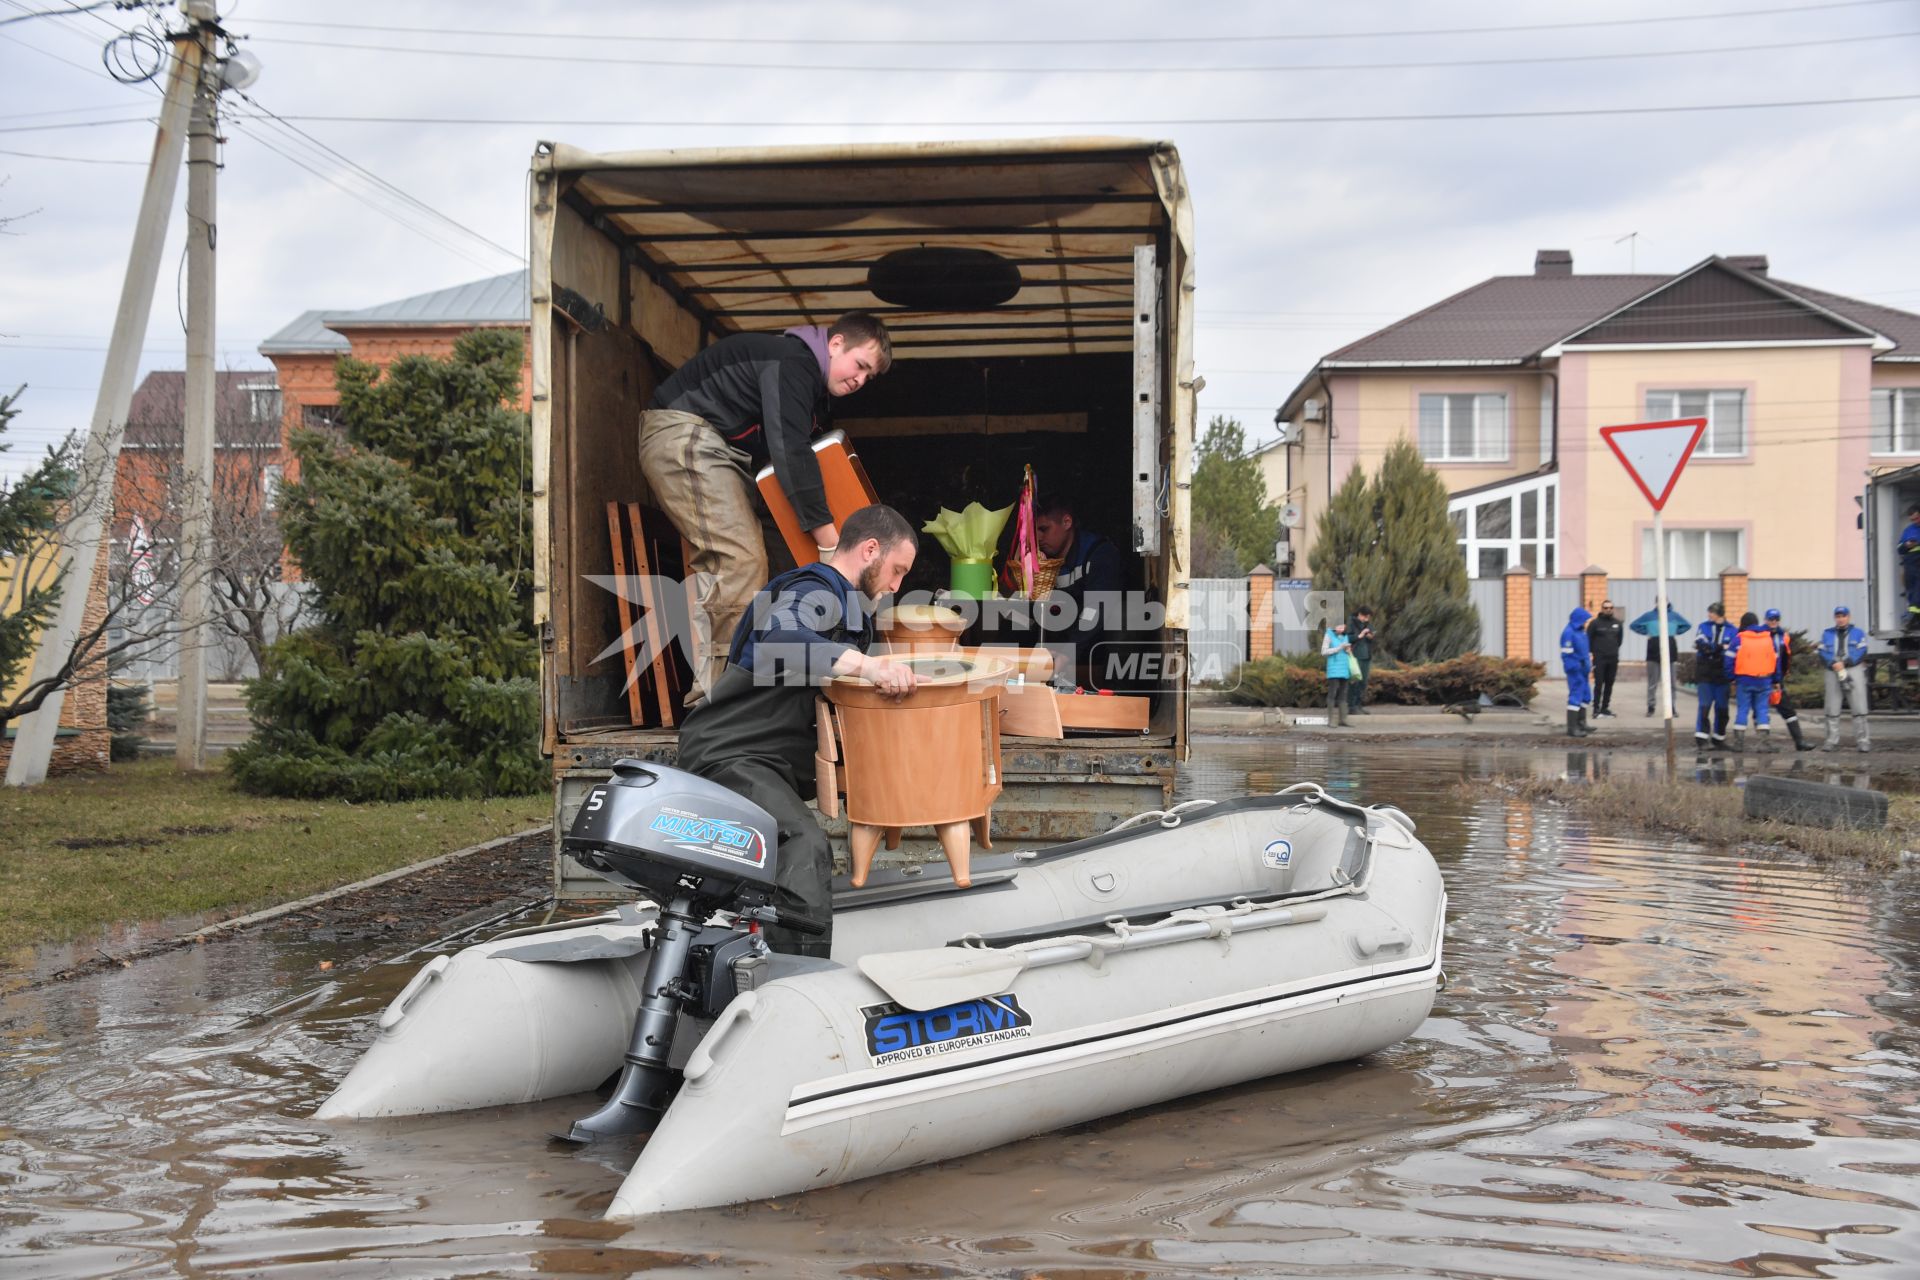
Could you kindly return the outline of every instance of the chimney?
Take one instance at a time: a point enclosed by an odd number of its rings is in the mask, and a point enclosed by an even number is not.
[[[1541,249],[1536,252],[1534,271],[1535,276],[1571,276],[1573,272],[1573,261],[1571,251],[1562,249]]]
[[[1769,269],[1769,262],[1766,255],[1731,255],[1723,259],[1727,264],[1762,277],[1767,277]]]

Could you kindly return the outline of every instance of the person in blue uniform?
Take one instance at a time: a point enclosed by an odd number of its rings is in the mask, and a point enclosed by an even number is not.
[[[877,504],[855,511],[841,526],[837,545],[827,559],[777,575],[756,595],[733,633],[726,665],[711,692],[688,716],[678,737],[678,767],[732,789],[765,809],[776,821],[779,843],[776,903],[829,926],[827,934],[812,938],[784,928],[767,929],[768,944],[780,951],[825,957],[831,955],[831,849],[808,800],[816,794],[816,687],[839,675],[865,679],[889,696],[906,696],[920,680],[909,667],[868,652],[875,644],[874,601],[896,591],[915,560],[918,539],[912,527],[895,509]]]
[[[1716,602],[1708,606],[1708,616],[1696,636],[1694,677],[1698,695],[1698,709],[1694,736],[1698,747],[1725,749],[1729,712],[1729,684],[1728,651],[1735,633],[1726,621],[1723,603]]]
[[[1590,736],[1592,731],[1585,723],[1585,711],[1592,698],[1591,684],[1592,660],[1587,628],[1594,616],[1587,610],[1577,607],[1569,614],[1569,622],[1560,635],[1560,651],[1563,670],[1568,686],[1567,735],[1576,738]]]
[[[1124,569],[1120,551],[1108,537],[1079,527],[1073,508],[1063,500],[1041,500],[1034,512],[1034,540],[1042,557],[1062,559],[1041,625],[1050,644],[1070,644],[1074,652],[1074,682],[1089,688],[1107,688],[1110,683],[1105,672],[1095,669],[1109,654],[1098,647],[1113,638],[1121,620]]]
[[[1733,728],[1734,751],[1744,751],[1746,731],[1750,718],[1758,735],[1757,746],[1761,752],[1771,752],[1769,701],[1779,663],[1779,655],[1771,633],[1751,611],[1742,615],[1740,628],[1728,648],[1726,669],[1734,684],[1737,705]]]
[[[1920,503],[1909,507],[1906,513],[1908,522],[1901,532],[1896,548],[1900,558],[1906,607],[1905,627],[1909,629],[1920,627]]]
[[[1764,615],[1767,627],[1772,634],[1777,656],[1777,664],[1773,680],[1775,705],[1782,721],[1793,741],[1796,751],[1803,752],[1815,749],[1805,739],[1793,700],[1786,683],[1791,674],[1792,652],[1792,640],[1783,623],[1781,611],[1777,608],[1768,608]]]

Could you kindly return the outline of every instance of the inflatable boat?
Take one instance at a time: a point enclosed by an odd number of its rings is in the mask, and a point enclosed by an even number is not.
[[[937,864],[878,871],[864,888],[836,894],[830,960],[771,952],[761,930],[819,928],[778,903],[773,820],[739,795],[677,769],[623,760],[610,781],[589,793],[563,844],[577,860],[646,898],[597,917],[506,934],[427,964],[379,1016],[372,1044],[316,1114],[329,1122],[505,1105],[592,1091],[618,1076],[604,1105],[572,1126],[568,1141],[643,1143],[606,1216],[616,1219],[772,1197],[938,1161],[1128,1109],[1375,1052],[1409,1035],[1429,1013],[1440,978],[1445,896],[1439,869],[1401,810],[1340,800],[1313,783],[1245,799],[1188,802],[1072,844],[979,859],[964,890]]]

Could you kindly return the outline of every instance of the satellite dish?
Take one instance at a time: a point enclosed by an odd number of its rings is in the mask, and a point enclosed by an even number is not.
[[[1289,501],[1283,504],[1280,509],[1280,521],[1283,526],[1289,528],[1298,528],[1302,524],[1303,513],[1298,503]]]

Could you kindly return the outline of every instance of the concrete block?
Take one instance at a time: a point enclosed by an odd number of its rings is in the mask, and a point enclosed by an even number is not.
[[[1747,817],[1826,827],[1883,828],[1887,822],[1888,796],[1883,792],[1792,778],[1757,775],[1749,778],[1745,786],[1744,811]]]

